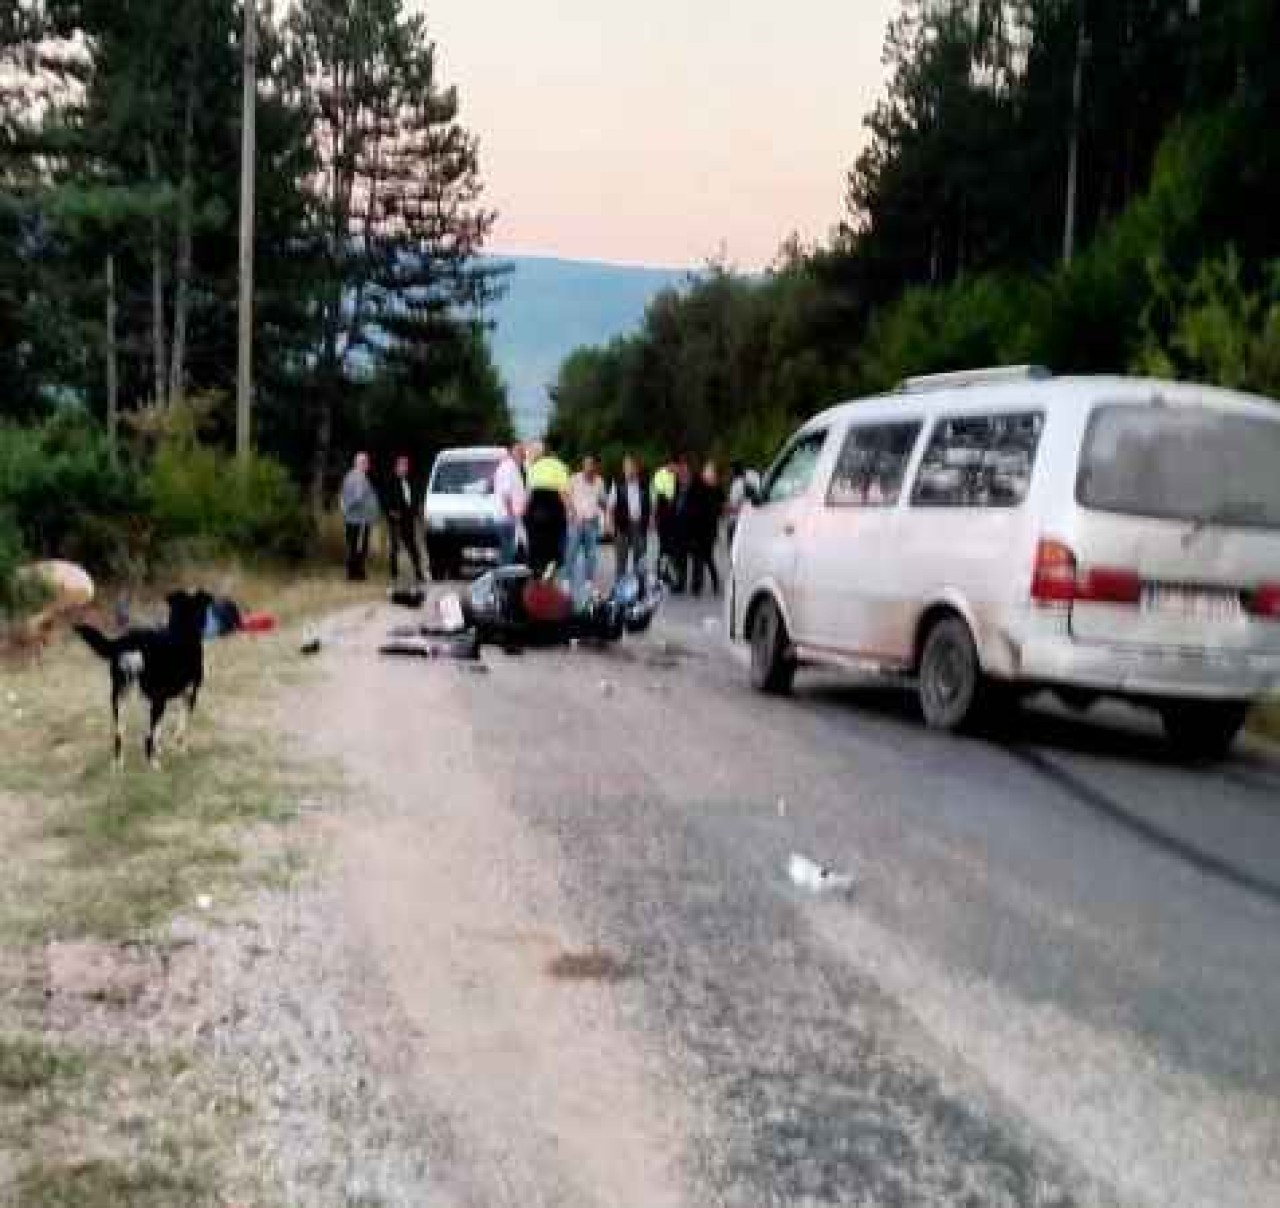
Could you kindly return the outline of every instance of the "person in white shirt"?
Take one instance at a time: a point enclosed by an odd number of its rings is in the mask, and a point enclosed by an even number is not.
[[[569,480],[569,524],[565,564],[574,600],[581,600],[587,587],[595,582],[602,525],[607,500],[605,484],[599,473],[597,460],[592,456],[588,456],[583,460],[582,470]]]
[[[494,480],[494,492],[504,515],[499,522],[499,555],[502,566],[516,563],[520,543],[519,535],[527,497],[523,466],[525,455],[524,446],[517,441],[510,449],[497,468]]]

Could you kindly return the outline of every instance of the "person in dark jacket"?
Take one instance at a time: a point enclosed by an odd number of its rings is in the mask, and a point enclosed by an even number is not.
[[[609,517],[614,538],[616,557],[616,578],[621,578],[630,571],[642,576],[646,560],[652,511],[651,493],[635,456],[628,455],[624,459],[622,476],[614,482],[609,495]]]
[[[707,460],[700,475],[690,484],[686,516],[689,554],[692,571],[692,594],[696,597],[701,595],[705,577],[709,577],[713,594],[720,595],[720,578],[715,559],[721,521],[725,510],[726,494],[720,483],[716,463]]]
[[[390,576],[393,582],[398,581],[400,546],[407,552],[415,577],[415,583],[420,584],[424,581],[421,553],[417,535],[417,518],[421,505],[421,495],[411,478],[409,457],[401,455],[396,458],[393,478],[387,488],[383,502],[383,511],[387,522],[389,545]]]
[[[689,572],[693,551],[692,530],[693,510],[695,503],[694,481],[688,455],[683,455],[675,462],[675,492],[667,522],[666,546],[670,568],[669,585],[675,594],[683,594],[689,585]]]

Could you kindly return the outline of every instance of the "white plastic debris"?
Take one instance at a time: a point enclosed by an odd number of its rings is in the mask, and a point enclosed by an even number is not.
[[[853,888],[853,879],[851,875],[837,873],[800,854],[792,853],[788,863],[788,873],[791,880],[796,886],[816,893],[838,891],[847,891]]]
[[[444,628],[450,631],[460,631],[465,628],[465,621],[460,598],[454,593],[449,593],[442,597],[439,604],[439,613]]]
[[[16,705],[18,701],[18,696],[16,692],[10,689],[6,694],[6,702],[11,705]]]
[[[202,894],[197,896],[196,903],[198,908],[203,911],[207,911],[211,909],[212,905],[212,899],[210,895],[206,894]]]
[[[786,817],[787,811],[787,802],[785,798],[779,798],[777,805],[777,813],[780,818]]]

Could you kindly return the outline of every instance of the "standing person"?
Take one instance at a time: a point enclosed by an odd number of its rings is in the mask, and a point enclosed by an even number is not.
[[[651,502],[655,527],[657,531],[659,550],[659,576],[670,586],[674,587],[676,570],[675,539],[676,532],[675,509],[677,494],[677,480],[675,463],[669,460],[655,472],[651,486]]]
[[[713,594],[719,596],[720,580],[715,560],[720,524],[725,509],[726,495],[720,483],[715,462],[709,460],[705,464],[700,475],[690,484],[688,510],[689,553],[692,566],[692,593],[695,598],[701,596],[705,573],[709,576]]]
[[[595,456],[589,455],[584,458],[581,471],[573,475],[569,484],[569,523],[565,562],[573,599],[579,601],[588,587],[594,585],[596,574],[603,517],[607,501],[606,491]]]
[[[352,466],[343,480],[340,499],[345,533],[347,578],[352,581],[364,581],[367,577],[367,562],[371,529],[378,517],[379,508],[376,493],[369,478],[370,458],[366,452],[358,452],[354,457]]]
[[[389,545],[390,577],[393,582],[398,581],[400,545],[404,546],[413,569],[416,585],[424,581],[422,560],[417,534],[417,515],[422,498],[410,479],[410,458],[404,454],[397,456],[394,466],[394,475],[384,501],[383,511],[387,522]]]
[[[565,549],[568,510],[569,474],[566,465],[540,442],[535,442],[530,446],[527,485],[529,494],[525,514],[525,525],[528,542],[529,565],[535,576],[543,577],[549,569],[559,564]]]
[[[517,562],[520,529],[526,509],[527,497],[524,472],[525,450],[523,445],[517,441],[510,449],[495,471],[494,490],[504,517],[499,522],[499,549],[500,565],[507,566]]]
[[[675,464],[675,493],[671,511],[669,539],[669,546],[673,568],[671,585],[674,594],[683,594],[689,584],[689,569],[692,556],[692,507],[695,502],[694,482],[688,455],[680,455]]]
[[[642,576],[646,559],[652,510],[652,498],[650,488],[645,484],[639,463],[633,455],[624,457],[622,478],[614,483],[609,496],[609,512],[615,543],[617,580],[627,574],[629,566],[637,576]]]

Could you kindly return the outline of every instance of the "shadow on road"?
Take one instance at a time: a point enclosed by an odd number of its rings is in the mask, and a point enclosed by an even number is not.
[[[1074,757],[1117,761],[1134,768],[1203,780],[1207,809],[1214,809],[1211,788],[1228,783],[1254,806],[1274,807],[1280,800],[1280,767],[1250,750],[1239,751],[1227,764],[1195,765],[1180,759],[1154,721],[1148,721],[1141,710],[1104,706],[1096,714],[1074,715],[1037,700],[1011,713],[1002,731],[984,741],[989,750],[1002,752],[1046,780],[1075,803],[1199,872],[1280,906],[1280,881],[1265,877],[1186,838],[1072,770],[1066,761]],[[892,725],[925,731],[913,695],[900,689],[878,685],[821,682],[798,693],[802,700],[854,708]],[[1159,793],[1159,781],[1151,789]]]

